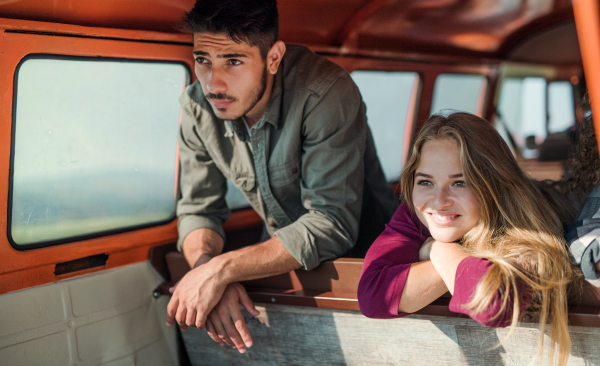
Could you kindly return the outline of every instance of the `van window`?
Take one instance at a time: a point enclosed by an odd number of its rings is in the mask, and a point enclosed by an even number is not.
[[[495,124],[497,130],[516,154],[520,154],[525,158],[538,158],[542,160],[560,160],[565,158],[571,143],[568,130],[575,124],[575,116],[573,88],[569,81],[554,81],[549,83],[542,77],[529,77],[524,79],[510,78],[504,79],[501,85]]]
[[[384,174],[389,182],[398,181],[404,161],[405,136],[410,136],[416,99],[416,95],[419,85],[419,75],[414,72],[355,71],[350,74],[359,89],[366,107],[367,120],[373,136],[378,155]]]
[[[482,117],[483,103],[487,87],[487,79],[481,75],[459,74],[441,74],[436,78],[432,100],[430,114],[448,114],[448,112],[457,111],[467,112]]]
[[[9,236],[13,244],[30,248],[70,240],[95,234],[160,223],[174,218],[176,195],[177,136],[180,111],[178,99],[189,79],[189,72],[182,64],[169,63],[41,57],[26,58],[17,70],[13,130],[13,147],[11,193],[9,201]]]

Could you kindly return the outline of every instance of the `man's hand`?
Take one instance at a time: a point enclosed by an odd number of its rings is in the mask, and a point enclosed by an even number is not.
[[[210,313],[206,322],[207,333],[213,340],[221,345],[225,343],[237,349],[241,353],[246,353],[246,348],[252,347],[252,338],[243,317],[240,308],[240,303],[252,316],[257,316],[260,314],[247,294],[243,286],[238,283],[233,283],[228,285],[221,299]]]
[[[201,329],[205,327],[207,316],[221,298],[228,283],[221,278],[221,269],[214,265],[215,261],[210,261],[205,264],[201,265],[187,273],[179,282],[174,289],[172,297],[168,305],[167,310],[166,322],[167,326],[171,326],[176,321],[184,332],[188,326],[195,326]]]
[[[419,262],[431,260],[430,259],[430,254],[432,243],[436,240],[431,237],[428,237],[422,245],[419,251]]]

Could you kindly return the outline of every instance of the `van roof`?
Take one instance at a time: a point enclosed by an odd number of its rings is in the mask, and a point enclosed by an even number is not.
[[[306,44],[317,50],[339,54],[361,54],[380,57],[420,57],[430,55],[477,59],[481,58],[555,64],[580,64],[581,60],[573,18],[573,12],[570,0],[519,1],[503,0],[488,2],[472,0],[302,0],[279,0],[280,24],[280,37],[284,42]],[[196,0],[107,0],[92,2],[84,2],[65,0],[15,0],[0,3],[0,17],[72,24],[88,26],[145,30],[175,33],[184,12],[192,8]]]

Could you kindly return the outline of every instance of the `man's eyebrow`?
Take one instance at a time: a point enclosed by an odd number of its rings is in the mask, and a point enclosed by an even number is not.
[[[217,58],[244,58],[249,57],[245,54],[237,53],[228,53],[230,54],[225,54],[217,55]],[[209,56],[211,55],[207,52],[201,51],[193,51],[193,55],[198,56]]]
[[[247,55],[238,53],[229,53],[231,54],[226,54],[218,55],[217,58],[243,58],[247,57]]]

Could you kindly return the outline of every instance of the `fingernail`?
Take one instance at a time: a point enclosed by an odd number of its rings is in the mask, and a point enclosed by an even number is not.
[[[247,341],[245,344],[248,348],[252,347],[252,342],[251,341]]]
[[[169,290],[171,292],[175,291],[174,290],[174,287],[170,287]]]
[[[245,348],[241,348],[240,350],[239,348],[239,352],[242,354],[246,352],[246,349]]]
[[[166,326],[170,327],[171,325],[172,327],[172,323],[166,322]]]
[[[221,343],[218,345],[223,346],[225,345],[225,343]]]

